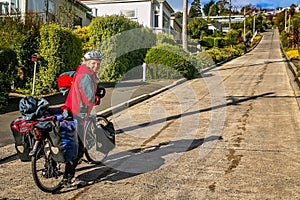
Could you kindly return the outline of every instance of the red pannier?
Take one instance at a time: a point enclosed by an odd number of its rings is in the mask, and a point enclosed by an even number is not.
[[[64,95],[67,95],[70,89],[72,84],[73,84],[73,79],[75,75],[76,71],[67,71],[69,72],[65,72],[61,74],[60,75],[58,78],[58,88],[60,92]]]
[[[14,137],[15,142],[15,146],[17,153],[17,154],[21,161],[29,161],[31,160],[31,156],[30,158],[29,154],[32,149],[34,142],[34,137],[31,133],[30,131],[33,129],[34,123],[34,122],[19,118],[12,122],[10,126]]]

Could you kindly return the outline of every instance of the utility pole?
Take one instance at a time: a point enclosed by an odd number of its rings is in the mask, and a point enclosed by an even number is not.
[[[232,10],[231,12],[232,6],[232,0],[230,0],[229,3],[229,31],[231,28],[231,14]]]
[[[256,28],[255,26],[256,22],[255,24],[256,17],[256,13],[254,13],[253,20],[253,35],[255,34],[255,30]]]
[[[291,15],[289,14],[288,22],[288,26],[287,31],[290,32],[290,28],[291,20]]]
[[[243,38],[245,43],[246,39],[246,7],[244,7],[244,37]]]
[[[46,0],[46,23],[49,23],[49,0]]]
[[[189,49],[186,47],[188,47],[187,40],[188,39],[187,36],[187,25],[188,19],[187,21],[188,5],[188,0],[183,0],[183,25],[182,30],[183,28],[182,33],[182,45],[184,50],[185,50]]]
[[[285,8],[285,24],[284,29],[286,32],[287,26],[287,10]]]

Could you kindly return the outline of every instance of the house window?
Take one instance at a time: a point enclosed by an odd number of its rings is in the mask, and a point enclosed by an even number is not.
[[[21,10],[21,0],[0,0],[0,14],[3,15],[15,14],[19,14]]]
[[[7,15],[9,14],[8,10],[9,11],[8,7],[9,9],[9,4],[6,0],[5,2],[0,2],[0,14],[3,15]]]
[[[159,27],[159,15],[158,11],[155,11],[154,14],[154,26],[152,27]]]
[[[28,11],[30,11],[38,13],[42,13],[46,11],[46,5],[45,1],[27,0],[29,1],[27,1],[28,3]]]
[[[170,19],[166,16],[164,14],[163,19],[163,28],[165,28],[169,29],[170,25]]]
[[[28,11],[32,11],[38,13],[44,13],[48,11],[50,13],[55,14],[56,10],[56,5],[54,1],[52,0],[40,1],[32,0],[28,0]]]
[[[82,18],[77,16],[75,16],[74,21],[74,26],[82,26]]]
[[[134,10],[122,10],[121,12],[121,16],[122,15],[127,18],[136,18],[136,11]]]
[[[41,1],[33,0],[28,0],[27,3],[28,11],[31,12],[42,14],[40,15],[45,21],[49,22],[50,21],[55,21],[56,5],[54,0],[45,0]]]
[[[55,2],[51,0],[49,0],[48,3],[48,12],[54,14],[55,14],[56,8]]]

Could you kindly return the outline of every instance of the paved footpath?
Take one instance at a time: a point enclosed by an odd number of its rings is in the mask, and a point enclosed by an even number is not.
[[[273,30],[263,34],[263,39],[256,49],[219,67],[209,70],[200,78],[188,81],[152,97],[121,112],[115,113],[110,117],[118,130],[117,141],[117,146],[109,155],[103,165],[99,166],[84,164],[79,166],[76,174],[79,179],[94,182],[90,185],[79,189],[64,189],[57,194],[47,194],[40,191],[34,184],[31,176],[30,163],[23,163],[18,160],[13,160],[0,164],[0,198],[15,199],[147,199],[249,199],[300,199],[300,158],[299,149],[300,111],[296,97],[299,93],[299,89],[294,87],[294,82],[289,77],[289,70],[280,50],[278,30]]]
[[[174,81],[169,81],[147,82],[143,82],[139,80],[133,80],[129,81],[121,81],[117,84],[107,83],[103,83],[102,87],[106,88],[106,96],[101,100],[101,104],[99,106],[95,106],[95,111],[98,112],[105,110],[118,105],[123,102],[126,102],[141,95],[148,94],[164,88],[170,85],[174,84]],[[13,143],[14,141],[10,128],[10,123],[14,120],[21,116],[20,112],[18,110],[18,103],[14,103],[14,107],[16,107],[11,109],[14,111],[3,114],[0,114],[0,128],[1,126],[0,135],[0,147],[2,147]],[[54,94],[56,95],[45,96],[44,98],[48,100],[51,106],[55,106],[62,105],[65,101],[66,97],[61,94]],[[12,99],[12,101],[17,102],[23,97],[21,96],[17,96]],[[0,152],[0,160],[2,156],[3,157]],[[113,94],[113,101],[112,99]]]

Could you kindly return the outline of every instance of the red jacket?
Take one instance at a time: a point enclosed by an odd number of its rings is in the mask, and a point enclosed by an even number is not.
[[[68,107],[68,110],[73,113],[73,114],[82,118],[84,118],[89,115],[94,105],[95,99],[95,95],[97,88],[97,78],[95,73],[91,69],[84,65],[80,65],[77,69],[74,77],[74,81],[71,87],[64,106]]]

